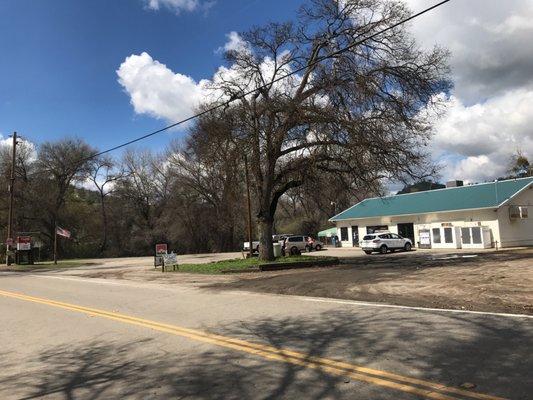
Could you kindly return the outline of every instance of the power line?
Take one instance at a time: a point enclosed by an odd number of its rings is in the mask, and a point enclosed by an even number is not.
[[[436,4],[404,19],[384,29],[351,44],[341,49],[320,57],[313,61],[286,74],[282,75],[266,84],[257,87],[248,91],[232,97],[228,100],[224,102],[179,121],[126,142],[97,153],[80,160],[81,163],[102,155],[106,154],[148,138],[175,127],[186,123],[197,118],[221,108],[229,106],[232,103],[258,91],[305,70],[327,59],[340,55],[361,44],[406,23],[443,5],[452,0],[444,0]]]

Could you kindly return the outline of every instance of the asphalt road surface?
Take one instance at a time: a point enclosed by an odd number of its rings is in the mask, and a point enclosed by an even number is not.
[[[341,301],[195,288],[181,285],[92,278],[43,273],[0,273],[0,399],[7,399],[175,399],[458,399],[533,398],[533,318],[382,307]]]

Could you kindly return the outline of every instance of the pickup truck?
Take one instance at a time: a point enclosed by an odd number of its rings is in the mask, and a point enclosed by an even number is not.
[[[273,243],[275,243],[282,242],[286,237],[291,236],[293,236],[290,234],[277,234],[272,236]],[[258,253],[259,251],[259,246],[260,242],[258,241],[253,241],[252,243],[252,247],[253,251]],[[243,243],[243,251],[249,251],[250,247],[250,245],[248,241]]]

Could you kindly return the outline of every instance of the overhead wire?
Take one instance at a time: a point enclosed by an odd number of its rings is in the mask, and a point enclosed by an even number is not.
[[[228,100],[197,113],[179,121],[125,142],[94,154],[79,160],[80,164],[84,162],[138,142],[193,120],[221,108],[227,107],[232,103],[263,89],[267,88],[280,81],[305,70],[333,57],[340,55],[361,44],[400,26],[451,1],[452,0],[443,0],[398,22],[370,35],[355,41],[341,49],[332,52],[320,57],[315,60],[278,77],[264,84],[242,93],[238,95],[233,96]]]

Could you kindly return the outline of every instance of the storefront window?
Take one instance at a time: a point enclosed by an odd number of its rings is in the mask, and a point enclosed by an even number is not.
[[[453,243],[453,235],[452,228],[444,228],[444,233],[445,243]]]
[[[473,227],[472,230],[472,243],[475,244],[480,244],[482,243],[481,232],[481,228],[479,227]]]
[[[348,241],[348,228],[346,227],[341,227],[340,231],[341,235],[341,241]]]
[[[433,237],[433,242],[436,243],[441,243],[441,241],[440,228],[434,228],[432,229]]]
[[[471,239],[470,228],[461,228],[462,242],[464,244],[471,244]]]
[[[387,225],[384,225],[380,226],[367,226],[367,234],[372,234],[381,231],[388,231],[388,227]]]

